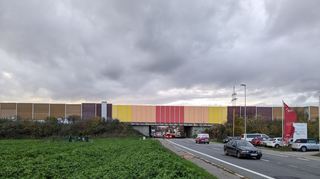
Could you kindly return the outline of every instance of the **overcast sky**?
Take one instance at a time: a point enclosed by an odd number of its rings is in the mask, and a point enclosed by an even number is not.
[[[282,100],[293,106],[317,105],[320,86],[320,0],[283,0],[249,1],[227,0],[216,1],[210,0],[136,0],[72,0],[30,0],[26,1],[10,0],[0,0],[0,102],[65,102],[69,103],[86,102],[98,102],[105,99],[116,104],[162,104],[185,105],[231,105],[232,88],[235,84],[239,99],[236,104],[243,104],[243,87],[239,87],[241,83],[247,84],[248,104],[262,106],[281,105]]]

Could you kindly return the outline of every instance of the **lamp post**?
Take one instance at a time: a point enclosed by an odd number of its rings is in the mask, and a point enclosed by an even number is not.
[[[319,129],[318,127],[319,135],[318,137],[319,141],[318,139],[319,143],[320,143],[320,94],[319,96],[319,100],[318,113],[318,123],[319,127],[318,125]],[[319,153],[320,151],[320,144],[319,145],[318,143],[319,147]]]
[[[246,91],[247,85],[246,84],[242,84],[240,85],[244,87],[244,92],[245,100],[244,105],[245,103],[244,114],[244,122],[245,126],[244,124],[245,128],[244,131],[245,129],[245,132],[244,133],[246,134],[246,124],[247,119],[246,112]],[[246,135],[245,135],[244,136],[246,140]]]

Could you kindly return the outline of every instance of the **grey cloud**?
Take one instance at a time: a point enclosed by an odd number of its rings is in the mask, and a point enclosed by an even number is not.
[[[319,22],[318,1],[265,1],[261,2],[249,1],[222,1],[218,3],[213,1],[138,1],[122,0],[89,2],[85,1],[39,1],[17,2],[4,0],[0,2],[0,70],[13,74],[11,81],[0,76],[0,86],[6,86],[6,90],[1,89],[0,100],[32,100],[38,98],[45,100],[70,101],[86,100],[91,101],[107,98],[111,101],[125,103],[167,103],[205,98],[229,98],[233,84],[247,83],[252,103],[272,105],[295,93],[298,99],[292,97],[292,103],[304,105],[315,98],[313,94],[320,89],[318,70],[319,62]],[[159,91],[170,91],[170,89],[192,89],[196,87],[216,91],[220,89],[230,89],[208,97],[201,94],[166,96],[159,95]],[[302,92],[305,96],[299,96]]]

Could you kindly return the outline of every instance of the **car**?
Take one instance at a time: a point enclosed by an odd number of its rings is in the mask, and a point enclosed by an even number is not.
[[[195,139],[195,142],[200,144],[201,143],[207,144],[205,143],[209,144],[209,134],[203,133],[200,134],[199,133]]]
[[[311,138],[307,139],[298,139],[293,143],[291,147],[293,151],[298,150],[304,152],[308,151],[309,150],[319,150],[319,142],[316,141],[318,140]]]
[[[246,133],[248,134],[243,134],[241,135],[241,139],[247,140],[249,142],[254,138],[256,137],[269,138],[269,136],[265,134],[257,133]]]
[[[284,146],[283,142],[281,137],[275,137],[277,138],[273,138],[267,141],[265,141],[265,146],[268,147],[278,148]]]
[[[261,159],[262,155],[262,152],[255,147],[249,142],[245,140],[232,140],[225,144],[224,147],[224,154],[227,155],[232,155],[237,157],[238,158],[244,158],[242,157],[249,158],[256,158],[257,160]]]
[[[167,139],[175,138],[175,135],[170,133],[166,133],[168,134],[164,134],[163,137]]]
[[[256,137],[249,142],[255,146],[259,146],[262,145],[263,138],[261,137]]]

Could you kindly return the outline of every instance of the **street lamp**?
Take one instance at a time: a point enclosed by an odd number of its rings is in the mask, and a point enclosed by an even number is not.
[[[244,116],[245,130],[244,134],[245,133],[246,134],[246,119],[247,121],[246,117],[247,119],[246,112],[246,91],[247,85],[246,84],[242,84],[240,85],[244,87],[245,102]],[[246,135],[243,136],[245,136],[245,140],[246,139]]]

